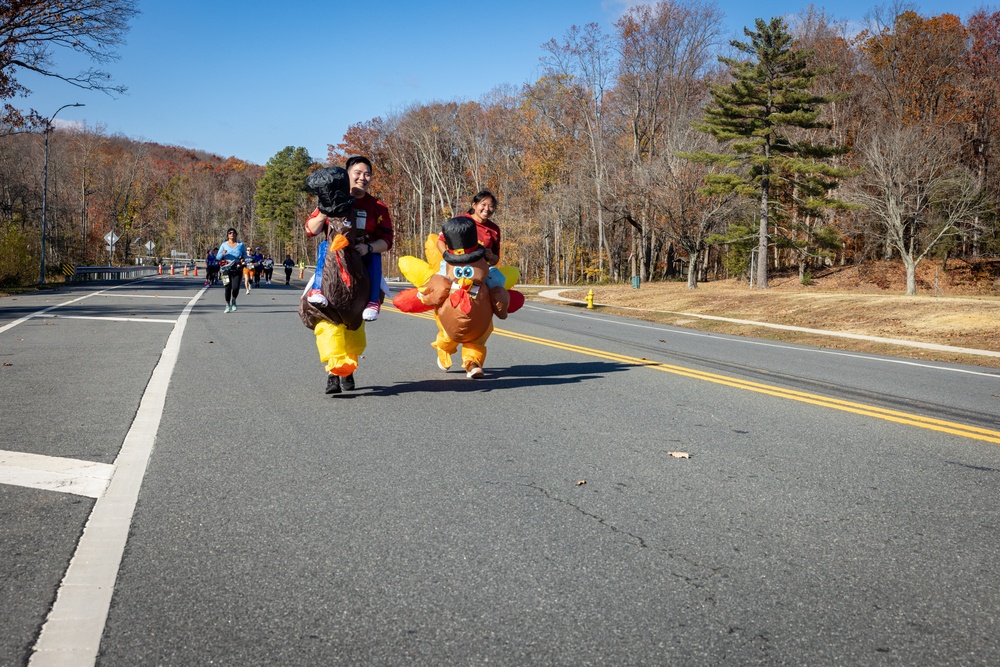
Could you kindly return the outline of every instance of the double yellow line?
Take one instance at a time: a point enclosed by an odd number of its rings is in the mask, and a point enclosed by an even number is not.
[[[636,366],[640,366],[673,374],[773,396],[917,427],[984,441],[1000,444],[1000,432],[922,416],[823,396],[735,378],[630,356],[617,354],[496,329],[494,334],[532,343]]]
[[[635,366],[640,366],[677,375],[818,406],[906,425],[992,443],[1000,444],[1000,431],[991,430],[884,408],[862,404],[740,379],[630,356],[603,351],[499,329],[495,329],[493,334],[535,344]],[[433,319],[430,314],[420,314],[416,316]]]

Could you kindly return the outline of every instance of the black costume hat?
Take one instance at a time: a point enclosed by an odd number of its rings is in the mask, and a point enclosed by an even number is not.
[[[483,257],[486,249],[479,242],[475,221],[471,218],[466,216],[460,216],[447,220],[443,225],[442,231],[447,248],[443,253],[443,257],[449,264],[469,264],[477,261]]]
[[[347,172],[343,167],[335,166],[321,169],[309,175],[306,179],[306,186],[309,191],[317,196],[319,201],[319,210],[324,214],[330,217],[348,217],[355,199],[350,196],[350,185]]]

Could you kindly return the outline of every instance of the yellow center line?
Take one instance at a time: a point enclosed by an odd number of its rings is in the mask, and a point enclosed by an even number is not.
[[[635,366],[640,366],[664,372],[745,390],[892,422],[983,441],[1000,444],[1000,431],[992,430],[854,402],[819,395],[697,370],[636,357],[598,350],[495,328],[493,334],[522,341]],[[423,313],[410,315],[433,320],[432,314]]]

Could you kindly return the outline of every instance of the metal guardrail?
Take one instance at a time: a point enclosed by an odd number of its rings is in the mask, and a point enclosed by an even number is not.
[[[158,274],[158,266],[139,265],[141,266],[76,266],[73,275],[68,278],[73,282],[81,282],[95,280],[120,280],[142,275]]]

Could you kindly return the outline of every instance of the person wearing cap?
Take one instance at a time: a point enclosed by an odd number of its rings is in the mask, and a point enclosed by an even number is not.
[[[253,255],[253,259],[254,271],[252,277],[255,288],[259,288],[262,274],[264,269],[263,264],[264,256],[261,252],[261,248],[257,246]]]
[[[238,234],[235,228],[230,227],[227,231],[227,240],[221,244],[216,256],[220,263],[223,274],[222,278],[225,288],[225,296],[226,304],[225,313],[235,312],[237,308],[237,299],[240,289],[239,276],[247,257],[247,251],[244,243],[238,241]]]

